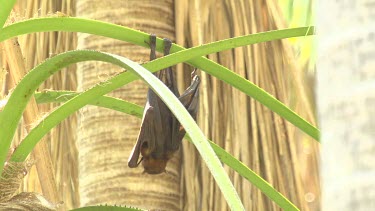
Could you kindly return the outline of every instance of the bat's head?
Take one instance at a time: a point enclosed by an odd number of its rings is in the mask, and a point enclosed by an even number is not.
[[[141,153],[142,157],[141,161],[144,168],[144,173],[153,174],[158,174],[166,172],[166,166],[168,161],[172,158],[175,151],[169,150],[164,151],[160,152],[149,148],[148,146],[148,142],[144,142],[141,147]]]
[[[150,174],[158,174],[166,172],[166,170],[165,170],[168,160],[169,159],[162,158],[144,157],[142,163],[144,167],[144,172]]]

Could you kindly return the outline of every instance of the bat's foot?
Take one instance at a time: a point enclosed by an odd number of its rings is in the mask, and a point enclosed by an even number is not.
[[[176,81],[171,67],[168,67],[162,71],[161,72],[160,78],[164,78],[163,81],[169,89],[171,89],[176,96],[180,96],[179,95],[177,88]],[[164,43],[164,56],[165,56],[169,55],[171,47],[172,47],[172,42],[170,39],[166,38],[163,39]]]
[[[150,41],[149,45],[151,50],[150,55],[150,61],[156,59],[156,36],[155,34],[151,34],[150,37]]]
[[[150,42],[148,43],[150,47],[151,51],[150,56],[150,61],[156,59],[156,35],[154,34],[150,34]],[[169,55],[172,44],[172,41],[170,39],[166,38],[164,38],[164,55]]]
[[[172,41],[170,39],[166,38],[162,39],[164,40],[164,56],[169,55],[172,44]]]
[[[191,79],[193,80],[196,75],[197,68],[193,68],[195,69],[191,72]]]

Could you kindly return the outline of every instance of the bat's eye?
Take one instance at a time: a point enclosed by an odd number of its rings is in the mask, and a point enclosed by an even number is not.
[[[144,142],[143,142],[141,147],[144,148],[148,148],[148,142],[146,141]]]
[[[141,151],[140,149],[142,156],[146,157],[150,155],[151,154],[151,150],[148,145],[148,142],[143,142],[141,147]]]

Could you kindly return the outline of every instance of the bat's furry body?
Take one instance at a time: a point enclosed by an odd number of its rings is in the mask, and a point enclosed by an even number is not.
[[[136,144],[133,149],[130,157],[128,161],[128,166],[134,168],[138,166],[141,161],[144,167],[144,172],[151,174],[158,174],[164,172],[168,161],[179,148],[183,137],[185,135],[185,131],[177,119],[161,99],[155,94],[153,90],[149,88],[147,96],[147,100],[144,112],[139,135]],[[195,120],[198,107],[200,78],[196,75],[194,76],[191,84],[180,97],[175,77],[170,67],[155,74],[179,99]],[[150,37],[150,49],[151,47],[150,61],[156,58],[155,50],[156,46],[156,37],[152,34]],[[164,55],[168,55],[171,47],[171,41],[167,39],[164,39]],[[139,162],[139,157],[140,153],[143,156]]]

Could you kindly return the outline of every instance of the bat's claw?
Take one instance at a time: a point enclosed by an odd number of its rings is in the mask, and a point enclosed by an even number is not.
[[[176,80],[172,71],[171,67],[167,67],[167,68],[160,72],[159,78],[163,81],[170,90],[177,96],[179,96],[179,94],[177,88]],[[171,47],[172,47],[172,42],[170,39],[166,38],[163,39],[164,43],[164,56],[165,56],[169,55]]]
[[[166,38],[164,38],[164,56],[169,55],[172,44],[172,41],[170,39]]]
[[[195,69],[191,72],[191,79],[193,80],[196,75],[197,68],[193,68]]]
[[[149,45],[151,50],[150,57],[150,61],[156,59],[156,36],[155,34],[151,34],[150,37],[150,41]]]

